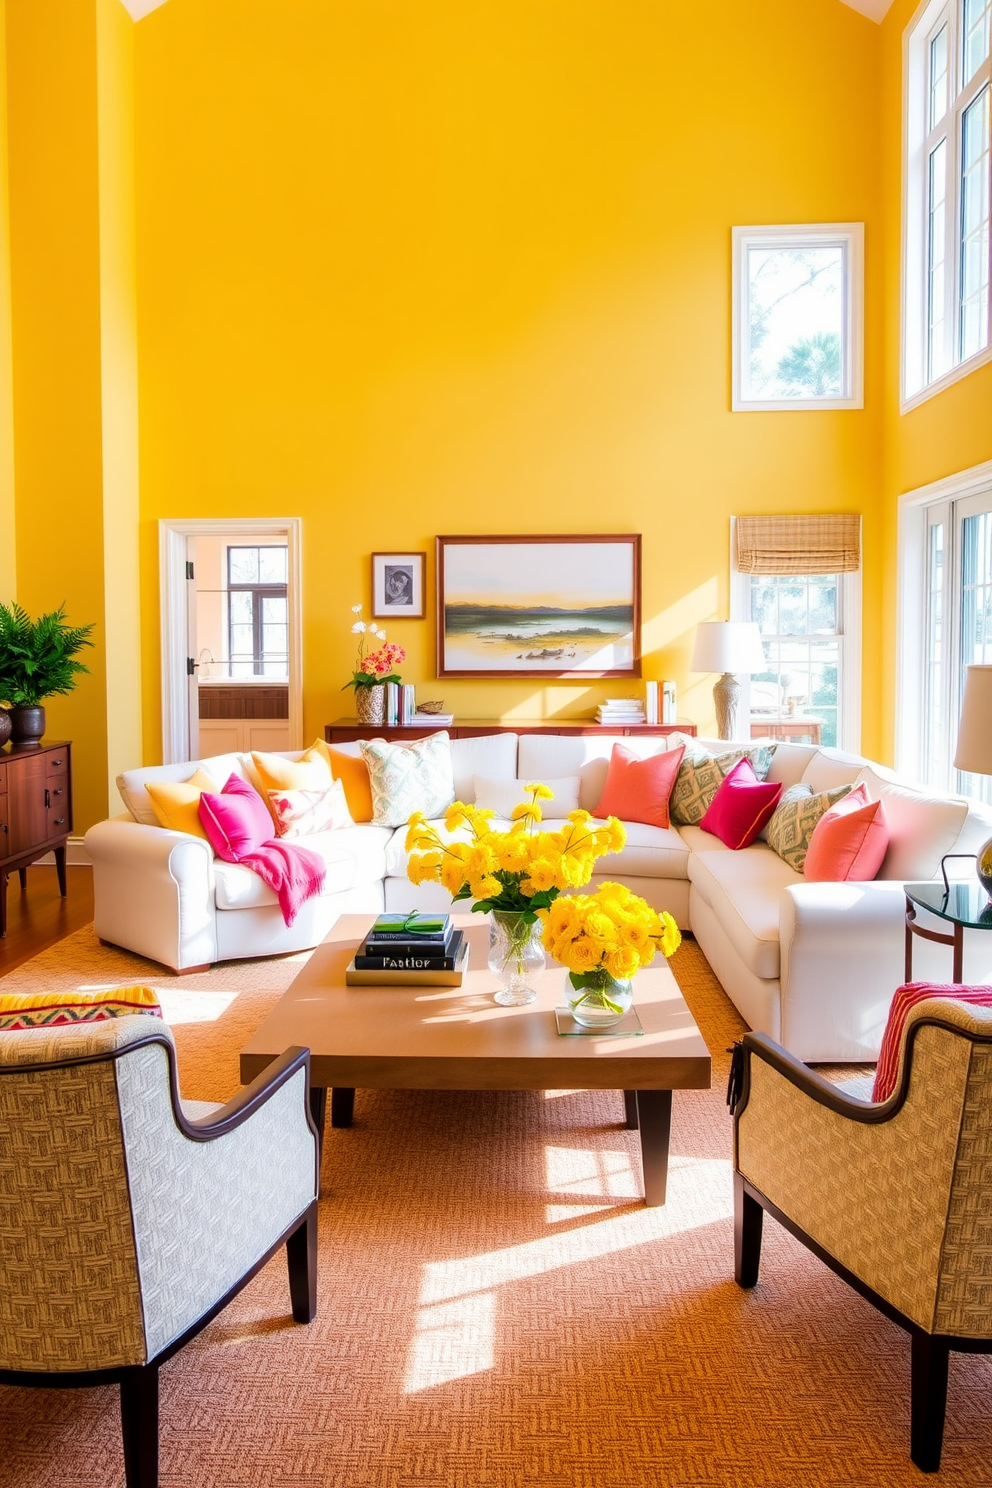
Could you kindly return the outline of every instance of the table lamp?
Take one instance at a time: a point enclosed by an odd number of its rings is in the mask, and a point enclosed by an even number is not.
[[[992,775],[992,665],[974,664],[967,666],[963,694],[957,743],[953,763],[956,768],[968,773]],[[976,869],[978,878],[986,892],[992,899],[992,837],[976,851]]]
[[[764,671],[768,665],[763,649],[758,624],[750,622],[709,621],[697,625],[691,668],[697,672],[717,672],[722,674],[713,689],[719,739],[730,740],[738,737],[738,718],[741,687],[734,674]]]

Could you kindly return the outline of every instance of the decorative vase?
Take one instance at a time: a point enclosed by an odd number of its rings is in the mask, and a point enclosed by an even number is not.
[[[41,706],[30,707],[24,706],[15,706],[8,709],[11,726],[11,739],[13,743],[28,744],[37,744],[44,735],[46,723],[45,716],[45,708]]]
[[[385,721],[385,685],[380,684],[372,686],[355,686],[355,696],[356,714],[359,722],[366,725],[381,726]]]
[[[6,744],[11,736],[12,728],[12,724],[9,713],[5,708],[0,708],[0,747]]]
[[[566,997],[574,1020],[582,1026],[592,1028],[607,1028],[619,1023],[631,1007],[633,998],[633,980],[612,978],[604,969],[584,974],[583,980],[585,984],[579,988],[574,988],[569,978],[566,982]]]
[[[537,996],[537,990],[532,984],[545,968],[545,955],[541,939],[543,927],[539,919],[531,921],[523,912],[492,910],[490,916],[490,941],[488,964],[490,971],[503,983],[493,999],[502,1006],[520,1006],[532,1002]]]

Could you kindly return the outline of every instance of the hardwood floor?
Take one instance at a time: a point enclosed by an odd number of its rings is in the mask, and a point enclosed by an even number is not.
[[[0,939],[0,980],[8,972],[74,931],[88,924],[93,918],[92,870],[88,867],[68,867],[67,872],[67,898],[60,897],[55,866],[32,866],[27,869],[27,887],[22,891],[17,873],[11,874],[7,889],[7,935]]]

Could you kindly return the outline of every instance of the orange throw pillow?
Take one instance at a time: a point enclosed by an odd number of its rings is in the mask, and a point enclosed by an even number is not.
[[[862,783],[821,816],[810,838],[803,873],[807,881],[816,882],[868,881],[874,879],[883,862],[889,844],[889,833],[882,802],[869,800],[866,786]]]
[[[641,760],[627,747],[618,743],[613,746],[607,778],[602,796],[593,813],[598,819],[614,815],[622,821],[642,823],[663,828],[669,827],[669,801],[685,750],[685,745]]]
[[[342,781],[347,807],[354,823],[371,822],[373,817],[372,795],[368,768],[361,756],[353,756],[331,747],[323,740],[317,739],[307,752],[318,753],[324,757],[334,779]]]

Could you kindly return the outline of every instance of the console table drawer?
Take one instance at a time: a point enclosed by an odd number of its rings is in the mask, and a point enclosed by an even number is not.
[[[68,771],[69,758],[67,750],[58,750],[47,755],[45,760],[46,778],[61,775],[67,775]]]

